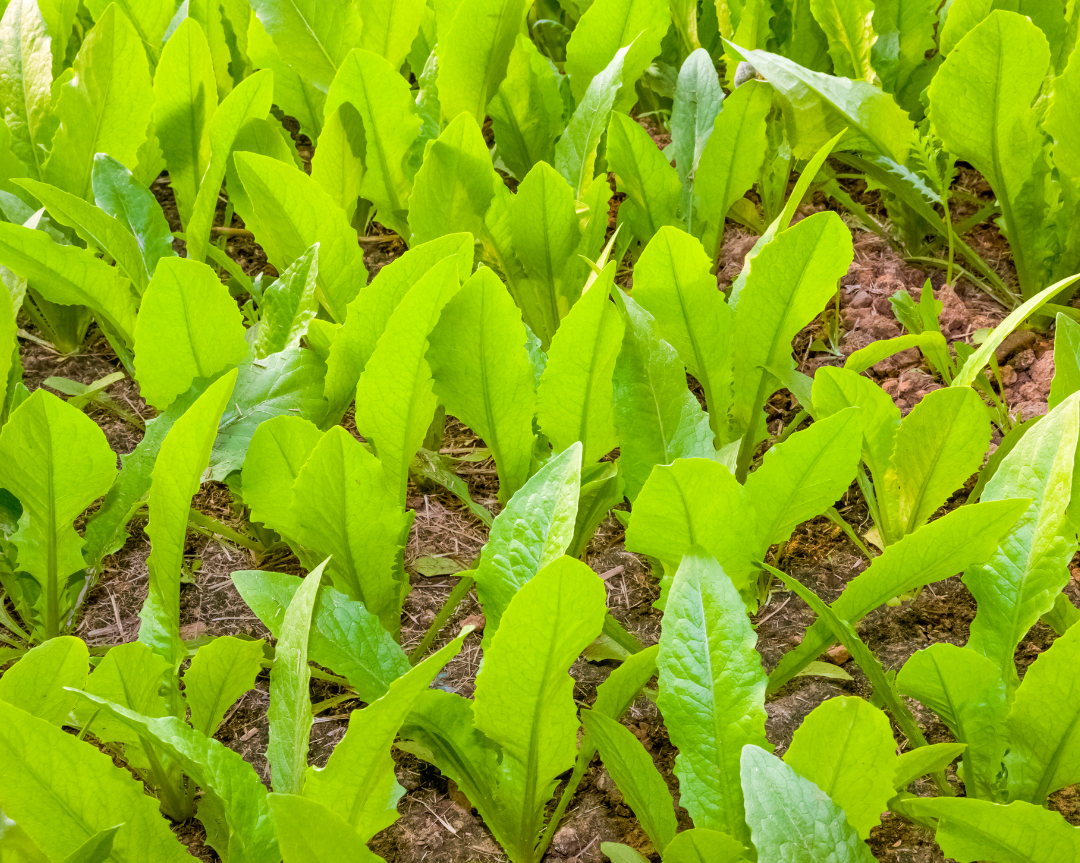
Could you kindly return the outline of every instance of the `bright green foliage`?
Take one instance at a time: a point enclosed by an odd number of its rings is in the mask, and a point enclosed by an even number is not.
[[[647,243],[661,226],[678,224],[677,212],[681,189],[678,175],[641,125],[626,115],[615,110],[609,122],[607,143],[609,164],[616,177],[617,190],[626,194],[626,201],[620,206],[619,221],[628,224],[635,237],[643,243]]]
[[[322,133],[319,137],[319,147],[312,159],[311,175],[345,213],[351,224],[355,219],[364,173],[365,136],[361,118],[352,104],[347,102],[341,104],[333,114],[328,117]]]
[[[484,218],[493,195],[495,183],[501,182],[491,165],[490,155],[478,125],[466,111],[454,118],[438,138],[426,147],[424,161],[416,176],[409,208],[409,223],[412,230],[411,244],[422,243],[452,233],[465,231],[479,237],[483,229]]]
[[[431,365],[435,393],[448,412],[466,424],[482,438],[494,456],[499,472],[499,496],[505,503],[528,479],[534,439],[532,424],[535,407],[535,382],[525,344],[526,336],[520,313],[502,284],[490,268],[483,268],[468,280],[446,306],[430,338],[428,361]]]
[[[985,562],[995,553],[999,541],[1016,522],[1027,505],[1026,501],[987,501],[959,508],[890,546],[872,562],[870,567],[850,582],[832,608],[840,619],[855,623],[874,609],[894,598],[912,592],[920,587],[951,576],[974,564]],[[834,641],[824,622],[817,622],[809,629],[800,645],[785,656],[770,678],[770,692],[779,688]]]
[[[159,264],[143,299],[135,329],[137,376],[142,394],[148,403],[163,410],[179,395],[187,390],[197,378],[210,378],[241,361],[247,351],[241,316],[227,290],[209,266],[181,258],[169,258]]]
[[[634,501],[655,465],[666,465],[679,458],[711,457],[714,453],[709,418],[687,386],[684,366],[673,348],[659,336],[655,320],[631,298],[617,290],[615,296],[623,308],[626,329],[614,373],[615,420],[621,444],[620,453],[621,469],[626,481],[626,496]]]
[[[472,237],[467,234],[453,234],[414,247],[379,271],[369,286],[361,290],[348,307],[346,320],[334,337],[327,360],[326,395],[329,404],[328,421],[337,421],[355,396],[357,383],[387,325],[388,321],[401,300],[423,276],[444,258],[456,256],[459,280],[466,280],[472,268]]]
[[[217,89],[210,47],[203,29],[194,18],[185,18],[166,42],[154,78],[155,103],[154,114],[155,129],[162,147],[182,224],[187,226],[211,155],[210,122],[217,108]]]
[[[910,783],[923,776],[936,771],[943,770],[968,748],[964,743],[940,743],[917,747],[901,754],[895,762],[894,785],[898,791],[904,791]]]
[[[1048,612],[1068,579],[1068,566],[1076,547],[1076,529],[1066,512],[1070,501],[1076,449],[1080,430],[1080,395],[1073,394],[1024,435],[999,466],[981,494],[982,501],[1022,498],[1032,502],[989,561],[966,572],[964,580],[978,602],[978,612],[971,626],[970,647],[991,659],[998,667],[1012,692],[1019,683],[1012,657],[1021,639],[1042,615]]]
[[[872,21],[877,37],[871,48],[872,63],[885,91],[894,94],[901,105],[911,105],[914,89],[923,86],[927,68],[925,64],[926,52],[934,48],[936,6],[932,0],[879,0],[875,4]]]
[[[337,71],[349,53],[359,42],[363,24],[354,4],[338,2],[325,4],[310,0],[252,0],[251,7],[279,50],[281,59],[320,90],[326,92]]]
[[[832,59],[834,74],[841,77],[873,81],[876,76],[871,65],[871,50],[876,38],[871,23],[875,10],[874,4],[868,0],[810,0],[811,12],[829,41],[829,54]]]
[[[16,531],[9,537],[16,553],[17,576],[4,584],[36,640],[55,637],[68,627],[87,582],[81,539],[71,524],[93,501],[108,490],[116,476],[115,457],[99,427],[82,413],[46,391],[39,389],[14,411],[0,433],[0,486],[16,498],[23,508]]]
[[[184,848],[173,836],[166,821],[157,813],[157,802],[143,793],[143,789],[128,773],[115,767],[108,756],[49,723],[0,700],[0,784],[4,810],[51,859],[64,859],[100,831],[122,824],[113,842],[113,856],[126,861],[152,863],[181,863],[189,858]]]
[[[521,30],[528,4],[520,0],[474,0],[458,5],[451,24],[439,41],[438,52],[439,63],[438,84],[442,120],[444,124],[457,118],[460,113],[470,114],[479,126],[484,119],[488,102],[495,93],[504,77],[516,37]]]
[[[155,464],[148,502],[149,521],[146,530],[153,546],[147,564],[149,575],[149,591],[140,615],[139,641],[149,646],[175,669],[186,654],[179,632],[179,592],[187,523],[191,500],[199,487],[201,476],[208,463],[218,421],[233,390],[236,374],[232,372],[225,375],[209,387],[183,416],[174,424],[163,442]]]
[[[577,511],[582,462],[580,444],[576,444],[554,457],[519,489],[495,520],[475,572],[478,595],[486,616],[485,643],[493,636],[513,596],[542,569],[563,555],[573,536]]]
[[[317,286],[318,264],[318,244],[316,243],[301,256],[271,285],[263,291],[259,334],[254,346],[256,356],[260,359],[289,348],[297,348],[318,310]]]
[[[105,9],[84,41],[73,64],[74,76],[60,86],[54,109],[60,124],[44,172],[44,180],[80,197],[89,198],[92,193],[91,178],[96,153],[105,153],[131,169],[135,168],[138,149],[145,139],[155,101],[143,42],[127,17],[116,5]]]
[[[784,756],[784,761],[803,777],[813,782],[846,812],[848,821],[863,839],[868,838],[871,828],[879,824],[881,813],[895,793],[891,770],[896,746],[888,718],[885,714],[861,698],[839,697],[824,702],[809,714],[796,732],[791,745]]]
[[[572,696],[573,680],[566,671],[586,645],[600,633],[605,610],[603,583],[583,563],[562,557],[544,568],[518,591],[506,610],[477,679],[473,712],[477,730],[502,750],[501,790],[509,799],[503,822],[512,817],[516,832],[500,837],[512,860],[532,863],[535,837],[540,833],[545,804],[554,790],[555,777],[572,766],[576,752],[577,719]],[[531,656],[545,657],[542,662],[528,661]]]
[[[359,47],[384,57],[394,69],[400,67],[407,56],[422,21],[424,8],[423,0],[374,0],[359,7],[360,16],[363,23]]]
[[[936,798],[911,802],[912,811],[920,816],[938,818],[936,837],[944,854],[960,863],[973,863],[991,858],[1002,863],[1055,863],[1060,860],[1074,859],[1080,852],[1080,830],[1066,822],[1060,814],[1042,807],[1019,801],[1005,806],[979,800]]]
[[[739,775],[739,756],[745,744],[767,745],[764,730],[765,717],[764,700],[766,677],[754,648],[757,638],[746,615],[743,600],[716,560],[694,552],[684,557],[669,591],[658,659],[660,696],[657,703],[664,715],[672,742],[679,750],[674,770],[680,781],[680,801],[698,826],[719,830],[745,842],[749,837],[743,810],[743,793]]]
[[[707,51],[699,47],[689,55],[680,69],[674,95],[670,121],[671,147],[669,155],[673,157],[682,189],[679,208],[679,215],[692,227],[692,195],[699,163],[706,145],[713,131],[716,117],[720,111],[724,98],[716,71]]]
[[[1008,710],[1005,687],[1000,673],[989,660],[972,650],[948,644],[936,644],[913,654],[897,676],[897,690],[918,700],[938,714],[959,742],[968,744],[963,757],[965,783],[969,796],[987,799],[999,798],[998,779],[1007,744],[1004,725]]]
[[[466,636],[472,630],[466,630],[439,651],[391,683],[386,694],[361,711],[352,711],[346,733],[323,768],[308,768],[304,797],[321,803],[356,831],[365,842],[397,820],[396,805],[405,790],[396,781],[391,746],[416,701],[446,664],[457,655]]]
[[[811,781],[800,776],[791,768],[758,746],[748,746],[743,750],[741,764],[742,780],[747,802],[746,817],[752,831],[754,844],[761,859],[781,861],[785,863],[815,863],[822,860],[831,860],[837,863],[873,863],[874,857],[847,821],[843,810]]]
[[[324,584],[316,598],[308,647],[310,659],[344,676],[363,701],[371,702],[385,694],[390,683],[409,670],[409,663],[400,647],[375,616],[366,610],[363,605]],[[233,581],[242,597],[272,633],[280,633],[286,610],[302,582],[298,576],[258,571],[233,572]]]
[[[658,851],[663,853],[676,834],[677,824],[671,795],[663,778],[656,769],[649,755],[629,730],[604,714],[591,711],[583,711],[582,720],[587,734],[599,750],[605,766]]]
[[[245,502],[251,511],[251,519],[287,535],[292,520],[291,509],[291,492],[297,476],[323,435],[313,423],[296,417],[280,416],[261,424],[252,437],[244,465],[242,481]]]
[[[191,726],[209,737],[213,736],[228,710],[237,700],[254,686],[256,676],[261,670],[264,643],[260,640],[246,640],[230,636],[216,637],[197,651],[184,675],[185,698],[191,713]]]
[[[1074,321],[1066,315],[1059,313],[1055,320],[1054,357],[1055,372],[1048,398],[1048,407],[1052,410],[1069,396],[1080,390],[1080,323]]]
[[[995,11],[963,38],[943,63],[930,88],[930,118],[936,133],[950,152],[972,164],[986,177],[1000,202],[1003,228],[1010,242],[1023,298],[1031,297],[1049,281],[1049,239],[1054,232],[1047,226],[1053,203],[1049,188],[1048,137],[1037,125],[1037,114],[1031,106],[1042,84],[1050,58],[1049,46],[1039,28],[1018,13]]]
[[[719,443],[726,443],[728,415],[730,409],[732,380],[730,349],[732,313],[723,296],[716,288],[709,261],[699,242],[684,232],[668,226],[660,230],[643,252],[635,267],[634,297],[656,320],[660,334],[675,350],[686,367],[703,387],[711,425]]]
[[[299,794],[303,788],[313,716],[310,703],[310,669],[308,663],[308,641],[314,604],[323,573],[324,561],[305,578],[290,602],[278,634],[275,657],[270,676],[270,702],[268,710],[269,736],[267,756],[271,769],[272,784],[280,793]]]
[[[367,846],[356,831],[327,807],[310,798],[274,792],[268,795],[267,799],[273,819],[274,829],[284,863],[330,863],[342,859],[364,863],[380,860]]]
[[[574,96],[580,105],[592,80],[609,66],[619,50],[629,47],[622,68],[615,73],[623,87],[616,110],[627,112],[635,102],[634,83],[660,51],[662,38],[670,23],[670,12],[667,4],[659,0],[596,0],[580,18],[567,46],[566,70]]]
[[[609,266],[572,308],[553,338],[546,367],[540,379],[537,394],[537,417],[541,429],[551,441],[556,451],[562,451],[576,441],[582,442],[584,464],[590,464],[612,450],[617,445],[612,377],[623,336],[624,324],[618,310],[608,297],[615,269]]]
[[[434,394],[430,367],[425,357],[429,337],[444,307],[460,288],[457,261],[448,257],[432,267],[403,297],[386,323],[386,328],[359,379],[356,396],[356,424],[361,433],[373,442],[389,488],[403,502],[405,497],[408,467],[421,444],[434,415],[437,400]]]
[[[367,281],[367,273],[355,234],[342,211],[314,179],[286,164],[269,157],[247,153],[234,156],[238,174],[251,203],[251,210],[238,210],[267,252],[269,260],[282,271],[299,259],[315,243],[319,243],[318,296],[321,304],[334,320],[341,321],[345,316],[345,308]]]
[[[412,190],[412,174],[406,165],[408,153],[420,131],[420,120],[407,83],[385,59],[369,51],[357,50],[346,58],[328,94],[325,110],[328,116],[336,112],[342,102],[350,102],[360,114],[365,134],[365,173],[359,192],[376,206],[376,220],[405,237],[409,236],[407,224],[408,200]]]
[[[488,110],[497,147],[497,157],[511,174],[521,181],[539,162],[553,162],[555,141],[563,129],[563,103],[559,90],[558,80],[546,58],[540,54],[532,40],[519,33],[507,65],[506,76],[489,103]]]
[[[11,150],[29,169],[31,178],[38,179],[42,176],[47,150],[57,123],[51,113],[52,55],[49,31],[35,0],[15,0],[8,4],[0,23],[0,105],[5,123],[11,134]]]
[[[747,859],[744,846],[727,834],[706,828],[695,827],[677,834],[667,848],[664,857],[665,863],[740,863]]]
[[[29,651],[0,678],[0,701],[5,701],[38,718],[57,726],[65,724],[76,700],[76,696],[65,688],[81,688],[86,680],[89,656],[85,643],[73,636],[61,636],[45,642]]]

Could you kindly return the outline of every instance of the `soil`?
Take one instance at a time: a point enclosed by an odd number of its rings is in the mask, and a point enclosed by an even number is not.
[[[832,351],[813,351],[814,339],[830,340],[824,316],[795,340],[795,357],[807,375],[824,365],[840,365],[852,351],[902,333],[888,299],[899,290],[917,297],[927,278],[944,307],[942,329],[951,346],[1004,318],[1004,311],[970,284],[945,285],[942,273],[912,266],[877,235],[853,229],[855,259],[839,290],[839,336]],[[407,791],[399,806],[400,820],[374,839],[371,848],[391,863],[487,863],[506,859],[460,792],[434,769],[404,752],[394,751],[398,779]],[[412,587],[404,608],[402,640],[407,649],[418,643],[456,581],[454,576],[422,577],[415,568],[422,556],[448,557],[466,568],[478,555],[487,537],[486,525],[444,489],[409,485],[408,504],[417,514],[405,554]],[[181,622],[185,638],[242,634],[269,639],[270,635],[236,592],[230,577],[233,571],[256,568],[303,573],[298,561],[285,551],[263,560],[227,541],[189,532],[185,554],[191,580],[182,587]],[[976,607],[958,577],[926,587],[914,600],[873,612],[858,628],[887,669],[898,669],[915,650],[938,641],[964,644]],[[605,769],[594,760],[545,859],[599,863],[602,841],[622,842],[658,859]],[[101,578],[88,596],[77,631],[94,648],[135,640],[147,585],[145,522],[134,521],[125,547],[106,560]],[[646,645],[659,638],[658,583],[645,559],[625,550],[623,527],[611,516],[592,539],[584,560],[604,579],[612,614]],[[834,524],[821,517],[800,527],[777,555],[776,563],[830,602],[869,563]],[[1006,403],[1025,417],[1044,413],[1053,369],[1052,338],[1024,330],[1009,338],[997,352]],[[769,700],[767,735],[781,755],[804,717],[820,702],[837,695],[871,696],[866,678],[849,658],[836,654],[852,681],[800,676]],[[28,339],[21,342],[26,385],[33,390],[54,374],[88,383],[120,368],[104,339],[96,338],[78,356],[62,357]],[[229,713],[218,734],[220,741],[244,756],[266,781],[268,682],[265,673]],[[776,589],[755,617],[762,661],[768,671],[800,640],[814,614],[792,593]],[[937,863],[944,860],[928,833],[898,818],[887,816],[869,840],[876,859],[893,863]],[[905,413],[938,384],[916,349],[883,360],[870,371]],[[675,753],[654,703],[640,696],[623,721],[645,745],[676,796],[679,786],[672,772]],[[344,701],[317,716],[312,734],[311,759],[322,765],[344,733],[356,701]],[[235,529],[244,530],[244,511],[223,483],[205,483],[192,505]],[[439,686],[471,696],[480,657],[480,635],[474,635],[440,678]],[[86,411],[102,428],[117,455],[131,452],[142,435],[139,427],[93,404]],[[475,500],[495,512],[497,486],[493,462],[463,463],[460,472]],[[400,239],[375,227],[376,233],[361,240],[370,277],[405,250]],[[579,660],[573,667],[576,703],[587,707],[614,664]],[[731,226],[723,248],[718,285],[728,285],[756,238]],[[231,237],[226,248],[249,275],[274,272],[258,245],[248,237]],[[442,451],[459,457],[483,445],[468,428],[450,419]],[[143,420],[154,416],[127,378],[109,388],[110,397]],[[871,526],[865,507],[854,486],[837,507],[860,534]],[[471,594],[443,630],[441,645],[467,621],[483,626],[482,610]],[[219,859],[203,843],[202,827],[194,820],[174,828],[199,860]],[[769,431],[778,432],[798,411],[786,390],[770,401]],[[1016,653],[1025,668],[1053,639],[1040,623]],[[981,230],[975,239],[991,251],[986,256],[1007,271],[1007,252],[993,229]],[[1080,803],[1075,792],[1061,792],[1052,804],[1080,825]],[[943,726],[913,702],[930,741],[949,739]],[[175,229],[179,223],[165,176],[153,186]],[[333,686],[315,680],[311,688],[314,703],[342,693]],[[829,206],[816,198],[798,217]],[[1080,597],[1075,579],[1067,590],[1075,603]],[[915,783],[915,794],[931,790]],[[949,506],[963,502],[963,492]]]

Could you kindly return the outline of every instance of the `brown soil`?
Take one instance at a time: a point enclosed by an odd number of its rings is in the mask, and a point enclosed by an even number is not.
[[[887,298],[900,289],[917,296],[927,276],[946,308],[942,326],[951,344],[1001,320],[1004,312],[969,285],[946,286],[939,272],[927,273],[910,265],[875,235],[854,231],[856,258],[840,289],[841,333],[837,354],[810,351],[811,342],[823,334],[820,324],[811,325],[795,342],[796,357],[807,374],[826,364],[838,365],[854,350],[901,333]],[[404,753],[395,752],[398,778],[407,791],[399,807],[401,818],[371,844],[390,863],[445,863],[502,861],[506,859],[461,794],[433,768]],[[476,558],[487,537],[487,527],[445,490],[410,486],[408,504],[418,513],[405,555],[413,586],[404,608],[402,640],[407,648],[418,643],[457,579],[452,576],[427,578],[415,573],[414,561],[425,555],[449,557],[466,566]],[[190,564],[191,581],[182,587],[181,622],[186,637],[244,634],[269,639],[269,634],[233,588],[230,573],[244,568],[302,572],[297,560],[285,552],[260,561],[249,551],[191,532],[184,560]],[[957,577],[926,588],[916,599],[873,612],[858,629],[888,669],[898,669],[915,650],[938,641],[965,643],[975,601]],[[149,541],[137,520],[125,547],[106,561],[101,580],[88,596],[77,633],[94,647],[135,640],[146,590]],[[601,862],[600,842],[620,841],[651,855],[649,842],[598,760],[590,768],[546,859]],[[606,575],[609,607],[619,621],[646,644],[657,642],[661,616],[652,606],[659,589],[646,560],[625,550],[623,528],[609,517],[592,540],[585,559],[595,572]],[[836,526],[822,517],[799,527],[777,563],[830,602],[867,563]],[[1021,331],[997,352],[1009,405],[1027,416],[1043,412],[1053,371],[1052,342],[1043,335]],[[782,754],[804,717],[821,701],[840,694],[870,696],[869,684],[851,661],[845,663],[853,681],[798,677],[768,702],[768,737]],[[217,737],[247,759],[266,781],[268,683],[265,675],[232,709]],[[801,638],[814,615],[795,595],[777,589],[756,617],[763,666],[770,670]],[[30,341],[21,342],[27,385],[33,390],[52,374],[90,382],[120,367],[101,338],[79,356],[59,357]],[[873,832],[870,843],[877,860],[899,863],[937,863],[944,860],[928,833],[890,816]],[[937,385],[917,351],[908,351],[879,363],[871,372],[906,412]],[[679,789],[672,772],[675,754],[655,705],[642,696],[623,720],[650,752],[675,794]],[[350,711],[361,705],[346,700],[316,718],[311,745],[312,762],[322,765],[345,731]],[[233,527],[243,530],[245,514],[223,484],[206,483],[192,505]],[[479,637],[474,635],[440,680],[442,686],[470,696],[480,658]],[[460,472],[475,500],[495,511],[496,479],[492,462],[464,463]],[[137,427],[93,407],[88,414],[100,424],[117,454],[131,452],[141,435]],[[573,669],[576,702],[586,707],[614,665],[578,660]],[[722,286],[734,278],[755,238],[729,226],[718,280]],[[402,253],[404,245],[393,235],[375,234],[363,243],[370,276]],[[249,274],[272,270],[260,248],[248,238],[232,238],[227,248]],[[442,451],[459,455],[482,444],[468,428],[450,420]],[[124,380],[108,390],[116,400],[144,419],[152,416],[131,380]],[[860,533],[870,526],[865,507],[854,487],[837,508]],[[201,826],[194,822],[175,826],[177,833],[200,860],[219,859],[203,842]],[[1017,657],[1024,666],[1051,642],[1050,631],[1040,625],[1024,640]],[[482,609],[470,595],[444,630],[441,644],[467,620],[482,623]],[[790,419],[798,408],[784,392],[771,401],[770,431]],[[1074,823],[1080,823],[1080,807],[1075,792],[1061,792],[1054,803]],[[946,739],[947,731],[915,704],[930,740]],[[176,211],[166,182],[154,186],[175,228]],[[314,702],[340,694],[333,686],[316,681],[311,689]],[[1068,589],[1075,602],[1080,597],[1075,580]]]

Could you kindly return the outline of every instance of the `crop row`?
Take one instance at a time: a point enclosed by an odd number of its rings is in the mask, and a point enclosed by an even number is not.
[[[464,793],[513,863],[541,860],[593,758],[598,754],[663,861],[873,861],[866,839],[886,810],[934,831],[944,854],[961,861],[1053,863],[1080,858],[1080,830],[1046,807],[1051,794],[1080,783],[1080,614],[1063,593],[1078,540],[1071,497],[1080,427],[1080,325],[1068,303],[1080,264],[1080,91],[1076,11],[1051,2],[1030,18],[974,0],[935,5],[863,0],[723,3],[654,0],[484,0],[136,2],[9,0],[0,26],[0,552],[0,664],[0,780],[0,857],[31,861],[188,860],[168,823],[197,818],[225,863],[377,860],[366,844],[398,817],[393,745],[431,763]],[[978,346],[945,343],[932,290],[892,298],[908,334],[867,347],[809,377],[796,370],[791,343],[833,298],[854,257],[850,230],[835,210],[795,216],[816,191],[917,259],[978,284],[1011,312]],[[491,528],[489,539],[416,650],[401,647],[410,477],[443,485]],[[220,535],[261,558],[288,548],[308,575],[235,571],[232,584],[274,637],[183,640],[179,601],[188,528]],[[887,671],[855,629],[869,613],[961,572],[979,607],[966,646],[935,644]],[[134,520],[147,523],[149,584],[137,640],[101,650],[70,634],[108,556],[123,548]],[[603,584],[581,559],[599,525],[612,514],[626,526],[626,548],[647,558],[661,586],[660,643],[646,648],[608,612]],[[850,651],[875,696],[831,698],[807,716],[781,760],[765,736],[766,699],[799,675],[824,673],[819,657],[836,643]],[[869,562],[831,606],[779,568],[771,550],[819,515],[835,521]],[[1057,327],[1048,415],[1020,421],[1003,402],[994,351],[1027,320]],[[77,354],[96,326],[121,370],[89,386],[50,379],[70,400],[24,386],[19,337]],[[269,793],[251,764],[214,738],[227,712],[269,670]],[[818,618],[769,675],[763,669],[750,616],[778,590],[793,591]],[[498,516],[476,503],[440,447],[448,414],[481,438],[498,471]],[[677,753],[678,801],[694,825],[679,832],[675,801],[645,748],[619,720],[640,694],[655,699]],[[309,767],[313,676],[363,703],[324,768]],[[865,370],[913,346],[943,384],[905,416]],[[92,404],[141,425],[105,391],[126,375],[155,413],[134,452],[119,459],[84,408]],[[576,708],[568,668],[598,638],[617,663],[589,709]],[[467,639],[483,639],[473,699],[429,686]],[[963,240],[969,228],[995,217],[1013,252],[1015,286]],[[760,236],[732,287],[719,291],[716,272],[728,218]],[[191,507],[202,483],[226,483],[248,519],[240,532]],[[370,279],[362,250],[375,221],[409,248]],[[431,653],[453,611],[474,586],[486,621]],[[250,232],[279,275],[251,277],[227,252],[226,239]],[[1040,619],[1059,636],[1021,677],[1013,655]],[[995,200],[968,201],[953,184],[958,159],[982,173]],[[855,484],[874,527],[861,537],[833,506]],[[786,389],[800,408],[777,434],[766,428],[767,404]],[[936,713],[954,740],[928,744],[909,699]],[[878,192],[889,220],[880,223],[852,195],[853,179]],[[173,231],[152,186],[165,168],[180,226]],[[280,117],[293,117],[314,148],[308,171]],[[662,151],[635,116],[668,128],[672,143]],[[639,851],[606,842],[615,863],[641,863]],[[908,786],[929,775],[939,794],[917,798]],[[956,223],[957,201],[975,212]]]

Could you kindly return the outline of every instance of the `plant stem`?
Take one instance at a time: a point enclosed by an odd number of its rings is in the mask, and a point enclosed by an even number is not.
[[[432,622],[420,643],[409,655],[409,660],[412,665],[417,664],[430,647],[445,624],[471,589],[475,582],[474,578],[464,572],[461,577],[445,601],[442,607]]]
[[[203,528],[212,533],[227,539],[240,546],[260,554],[266,551],[265,547],[259,542],[236,531],[217,520],[202,513],[195,508],[191,508],[189,514],[189,523]]]
[[[834,507],[830,507],[825,514],[827,517],[841,528],[849,539],[860,551],[868,560],[872,561],[874,557],[866,546],[858,536],[852,527],[848,524]]]
[[[757,392],[751,407],[750,419],[741,443],[737,458],[736,479],[740,484],[745,483],[749,470],[756,444],[757,429],[760,422],[766,396],[766,391],[770,374],[763,369]]]
[[[574,795],[582,780],[590,762],[597,752],[596,747],[590,744],[586,737],[576,760],[572,774],[563,790],[556,808],[551,817],[536,849],[535,860],[542,860]]]

